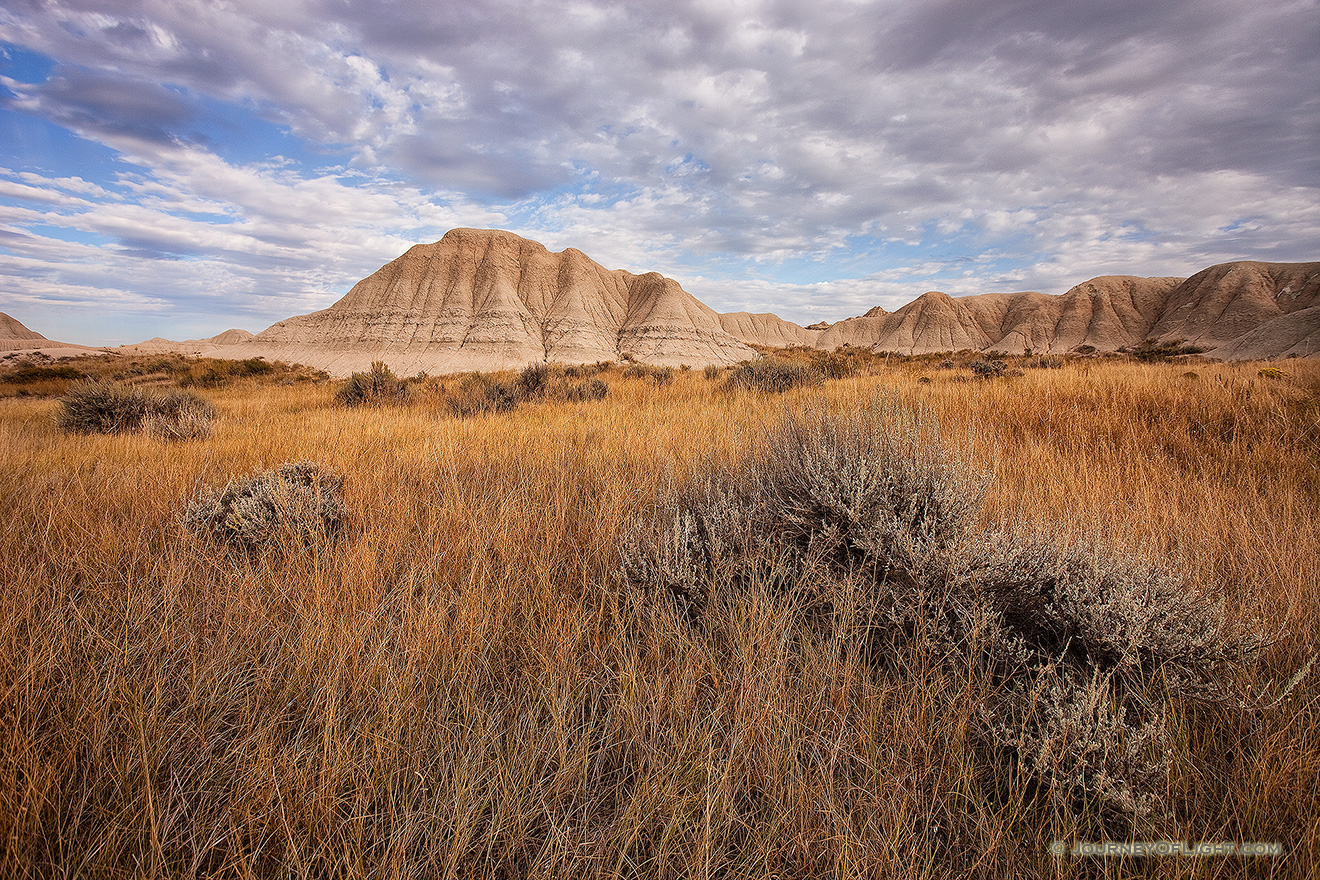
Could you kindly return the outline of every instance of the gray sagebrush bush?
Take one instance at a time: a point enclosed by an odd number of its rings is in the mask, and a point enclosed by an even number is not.
[[[73,433],[116,433],[143,432],[163,440],[202,439],[210,435],[217,413],[210,403],[189,391],[147,392],[135,387],[107,381],[86,381],[75,386],[60,401],[56,420],[60,429]]]
[[[194,533],[241,551],[258,552],[283,546],[308,546],[338,536],[347,524],[348,514],[342,498],[343,478],[313,462],[284,463],[275,468],[230,483],[222,489],[203,492],[189,503],[183,517],[183,524]]]
[[[893,656],[915,652],[962,681],[975,674],[989,685],[979,705],[976,733],[985,767],[1007,767],[1056,803],[1093,804],[1106,816],[1141,816],[1157,808],[1168,765],[1165,732],[1169,706],[1184,700],[1232,702],[1231,670],[1262,647],[1254,632],[1230,625],[1222,605],[1160,566],[1097,546],[1011,537],[977,523],[988,482],[940,440],[934,424],[885,400],[866,413],[841,415],[818,411],[790,417],[765,433],[740,463],[708,466],[689,483],[661,497],[650,515],[637,521],[621,546],[620,577],[635,595],[663,598],[699,630],[743,600],[750,589],[785,595],[818,637],[851,639],[879,672]]]

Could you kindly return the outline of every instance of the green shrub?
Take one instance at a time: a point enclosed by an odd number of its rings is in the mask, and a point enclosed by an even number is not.
[[[209,490],[191,500],[183,516],[183,523],[191,532],[245,552],[260,552],[279,547],[308,546],[339,535],[347,523],[347,512],[342,499],[343,479],[312,462],[284,463],[275,468],[229,484],[223,490]]]
[[[818,384],[825,378],[820,371],[808,365],[779,358],[768,357],[757,360],[743,362],[733,369],[727,381],[728,388],[774,393],[782,393],[795,388]]]
[[[410,399],[411,393],[406,381],[397,377],[384,362],[375,361],[368,372],[354,372],[336,394],[336,401],[347,407],[388,405],[403,403]]]
[[[138,388],[105,381],[87,381],[79,384],[60,400],[57,423],[61,429],[74,433],[122,433],[142,431],[165,440],[200,439],[209,436],[217,413],[209,403],[189,392],[147,393]]]

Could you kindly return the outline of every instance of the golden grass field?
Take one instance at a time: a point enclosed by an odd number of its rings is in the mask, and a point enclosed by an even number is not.
[[[53,397],[0,397],[0,876],[369,877],[1303,877],[1320,875],[1320,674],[1306,677],[1282,703],[1266,705],[1320,647],[1320,360],[1282,362],[1286,376],[1260,376],[1263,366],[1083,359],[987,381],[925,361],[899,361],[780,395],[733,391],[693,370],[663,387],[609,370],[604,401],[530,403],[512,412],[455,419],[421,392],[409,406],[347,409],[334,403],[335,382],[277,385],[246,379],[200,392],[221,414],[209,439],[168,443],[143,435],[71,435],[57,429]],[[877,393],[935,419],[944,442],[994,477],[982,518],[1009,531],[1099,540],[1168,563],[1200,588],[1225,596],[1229,618],[1258,626],[1272,641],[1237,678],[1265,708],[1184,705],[1174,714],[1167,811],[1116,830],[1090,811],[1060,808],[1021,785],[987,792],[984,759],[970,737],[969,683],[934,668],[878,672],[830,640],[804,637],[775,596],[756,593],[701,633],[660,605],[643,605],[618,585],[619,545],[632,520],[705,461],[734,461],[785,413],[815,404],[841,411],[867,407]],[[204,488],[300,459],[317,461],[343,475],[352,528],[335,543],[252,559],[227,553],[183,528],[181,512]],[[1049,843],[1102,840],[1278,841],[1283,856],[1128,859],[1049,855]]]

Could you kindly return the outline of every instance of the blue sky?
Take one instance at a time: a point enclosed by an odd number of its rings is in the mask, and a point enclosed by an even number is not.
[[[961,294],[1033,289],[1056,294],[1099,274],[1186,275],[1228,259],[1320,260],[1320,5],[1314,0],[731,0],[660,2],[240,0],[8,0],[0,12],[0,308],[52,339],[97,344],[208,336],[235,325],[255,332],[282,318],[328,306],[389,259],[458,225],[511,229],[557,250],[575,246],[609,268],[665,272],[718,311],[772,311],[803,324],[896,307],[931,289]]]

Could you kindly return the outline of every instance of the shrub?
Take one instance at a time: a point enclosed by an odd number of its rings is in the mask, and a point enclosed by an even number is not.
[[[672,367],[646,365],[632,362],[629,366],[625,367],[622,373],[624,378],[637,379],[644,379],[659,387],[666,386],[673,383],[676,372]]]
[[[139,430],[146,413],[148,403],[146,395],[139,389],[106,381],[87,381],[76,386],[59,401],[60,407],[56,422],[62,430],[75,433],[119,433]]]
[[[587,401],[604,399],[609,393],[609,385],[598,378],[591,378],[580,381],[569,387],[566,397],[571,401]]]
[[[216,412],[211,404],[191,392],[177,391],[148,398],[148,406],[142,424],[144,432],[160,439],[172,441],[195,439],[204,439],[211,434]]]
[[[368,372],[354,372],[336,394],[336,400],[341,404],[348,407],[385,405],[403,403],[410,398],[410,390],[405,380],[398,378],[383,361],[375,361]]]
[[[339,535],[347,523],[347,511],[342,500],[342,479],[313,462],[283,463],[276,468],[229,484],[222,490],[208,490],[190,501],[183,516],[183,524],[194,533],[245,552],[258,552],[295,545],[307,546]]]
[[[755,589],[785,596],[815,637],[847,640],[884,675],[894,657],[914,655],[958,681],[977,679],[975,745],[991,785],[1016,780],[1060,803],[1095,806],[1103,816],[1124,820],[1157,811],[1169,765],[1166,731],[1170,707],[1178,700],[1233,703],[1228,669],[1252,656],[1262,644],[1257,635],[1228,625],[1222,606],[1163,568],[1097,547],[1011,537],[976,526],[988,481],[962,464],[927,421],[885,402],[860,416],[794,416],[766,434],[742,463],[708,468],[687,486],[662,496],[653,515],[636,523],[621,547],[620,579],[638,597],[663,598],[700,631],[717,615],[734,613]]]
[[[794,388],[819,384],[823,379],[822,373],[811,366],[778,358],[771,357],[753,361],[746,361],[734,368],[728,380],[728,387],[732,388],[773,393],[782,393]]]
[[[484,374],[476,373],[462,379],[455,390],[447,395],[446,404],[451,414],[460,418],[472,417],[493,412],[507,412],[517,409],[521,400],[517,381],[497,381]]]
[[[544,396],[548,390],[552,372],[549,366],[544,363],[532,363],[521,371],[516,381],[516,388],[519,396],[523,399],[536,399]]]
[[[1152,340],[1147,340],[1134,347],[1125,347],[1118,349],[1122,353],[1130,354],[1142,362],[1156,362],[1169,360],[1180,357],[1203,353],[1206,349],[1176,341],[1159,342]]]
[[[999,360],[977,360],[970,363],[969,367],[976,376],[986,379],[1001,376],[1005,373],[1006,367],[1004,362]]]
[[[1026,367],[1038,369],[1061,369],[1065,364],[1065,359],[1060,355],[1047,354],[1028,359],[1025,363]]]
[[[83,378],[84,374],[75,367],[68,365],[25,365],[17,368],[3,377],[0,381],[13,384],[29,384],[43,381],[58,380],[75,380]]]
[[[1263,378],[1276,379],[1283,379],[1288,377],[1288,373],[1279,368],[1271,367],[1267,367],[1258,371],[1258,375]]]
[[[703,368],[703,377],[708,380],[713,380],[717,379],[723,375],[724,369],[721,365],[715,364],[710,364]]]
[[[826,377],[832,379],[840,379],[855,375],[858,370],[853,358],[849,356],[848,352],[837,350],[830,352],[812,352],[811,359],[811,366],[818,370]]]
[[[75,433],[121,433],[143,431],[161,439],[174,440],[204,438],[209,435],[217,413],[209,403],[189,392],[155,393],[149,394],[135,387],[104,381],[87,381],[75,386],[61,401],[56,422],[61,429]]]

